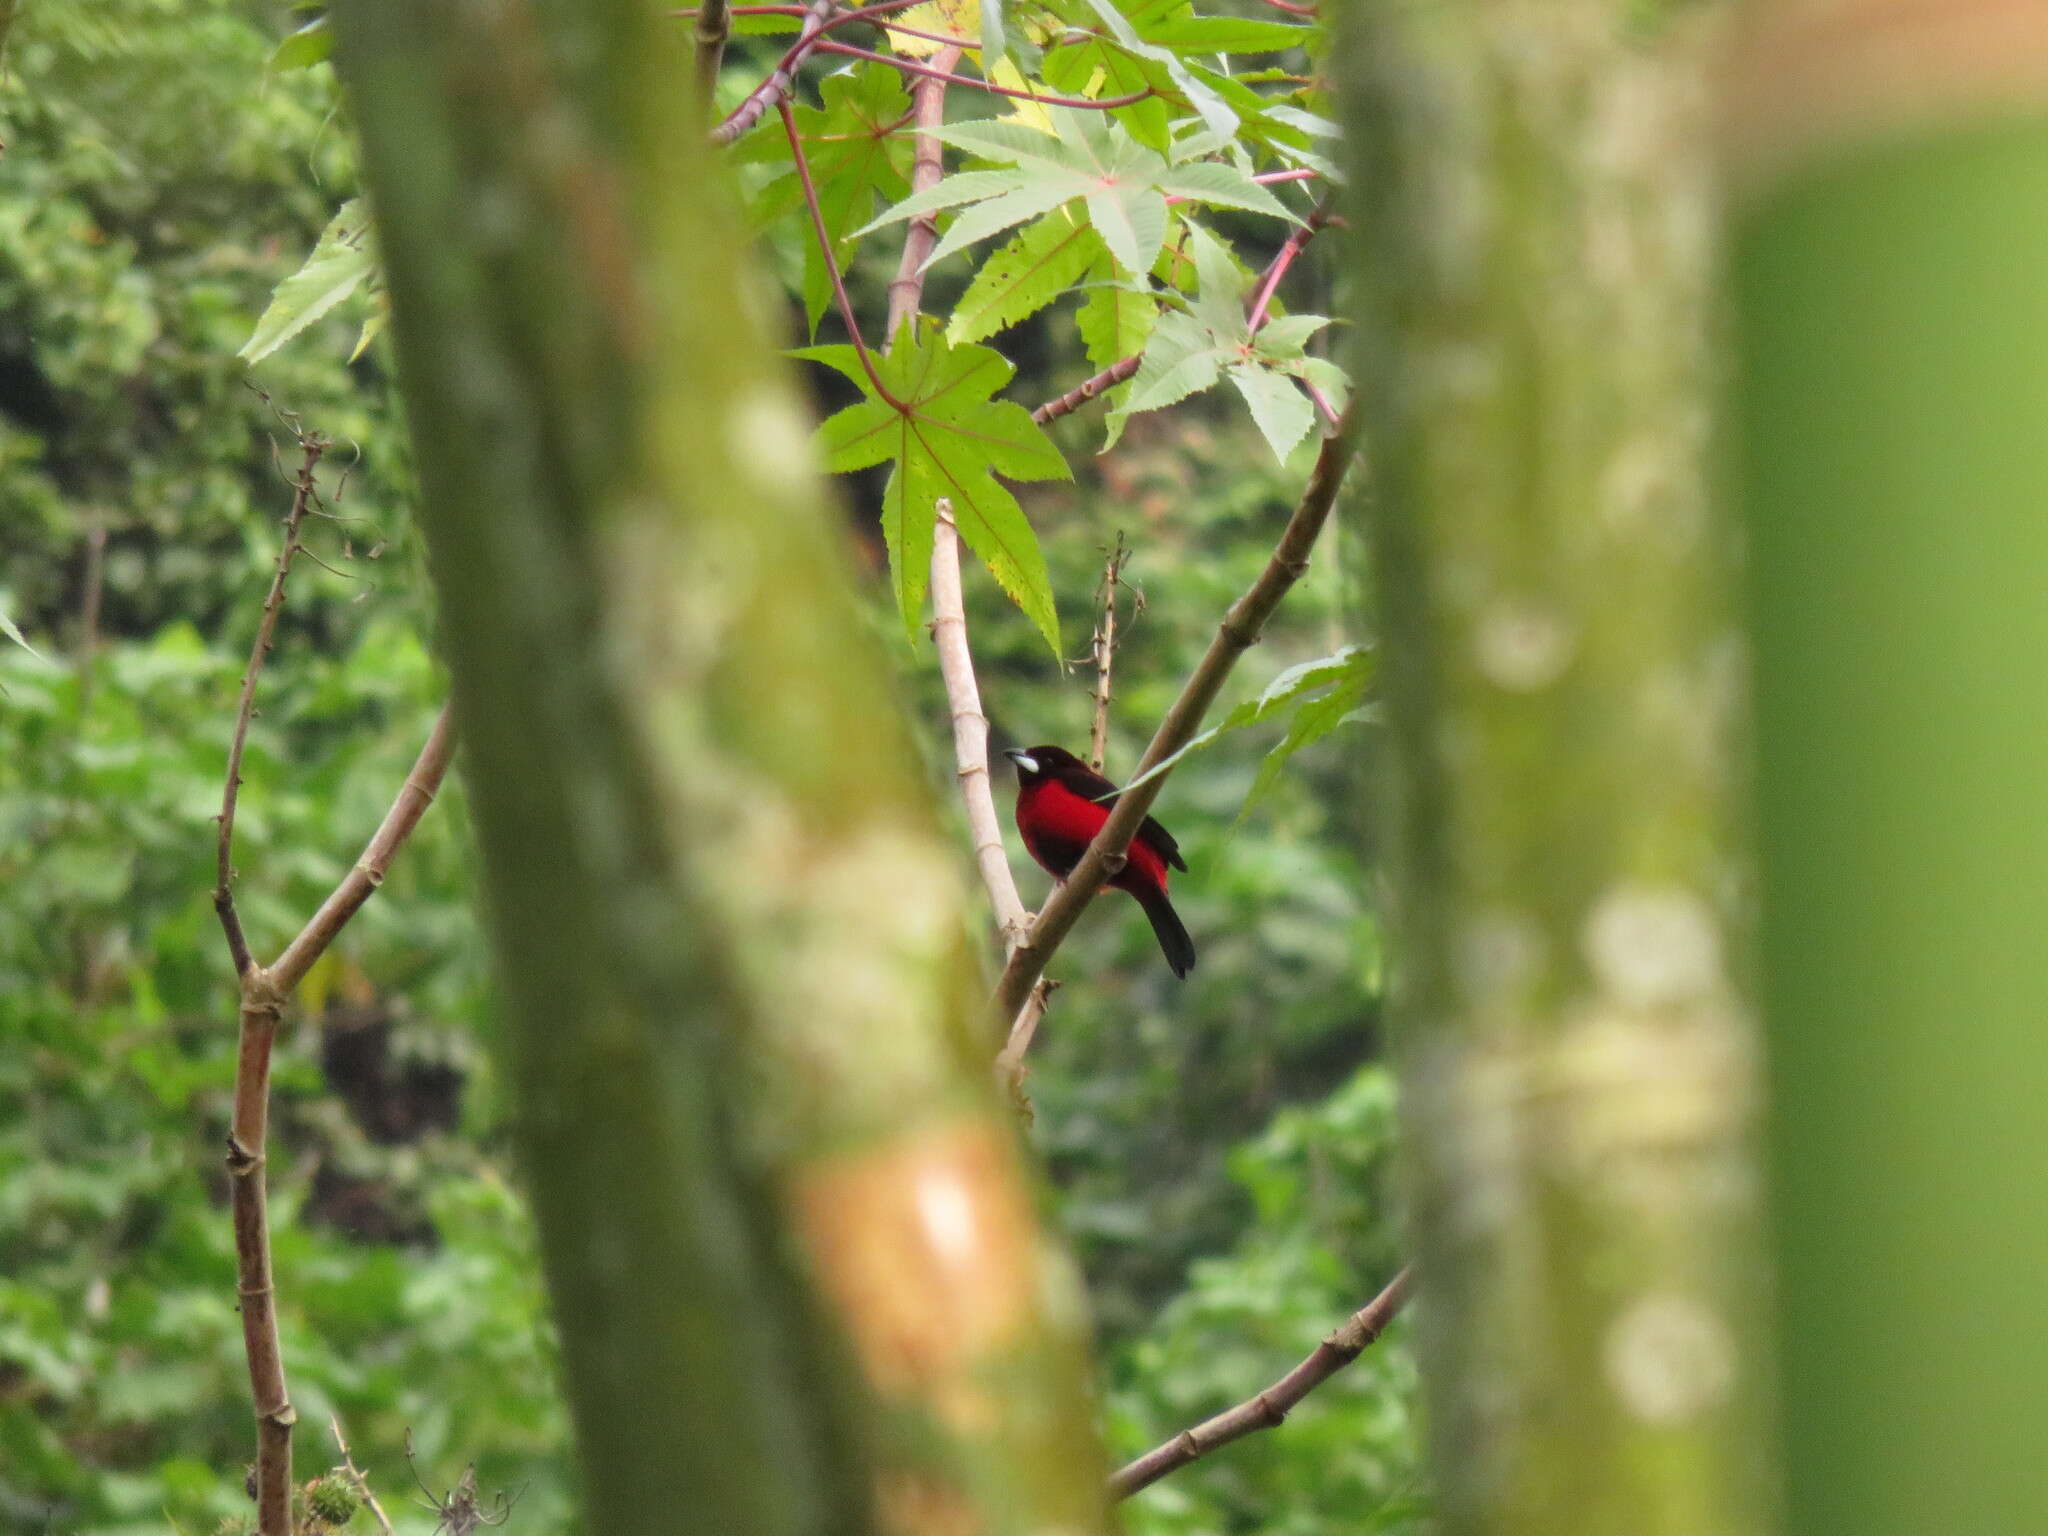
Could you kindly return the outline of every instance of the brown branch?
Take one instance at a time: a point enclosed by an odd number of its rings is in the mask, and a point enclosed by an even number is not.
[[[1134,354],[1121,359],[1060,397],[1037,408],[1032,413],[1033,421],[1042,424],[1075,411],[1109,389],[1133,376],[1141,365],[1142,354]]]
[[[1090,766],[1100,774],[1105,764],[1117,621],[1116,592],[1122,581],[1122,571],[1130,555],[1122,534],[1119,530],[1115,547],[1107,557],[1100,585],[1101,611],[1091,642],[1091,657],[1096,670],[1090,740]]]
[[[1278,285],[1310,239],[1328,223],[1333,214],[1334,200],[1326,197],[1316,207],[1305,222],[1294,230],[1269,264],[1255,288],[1246,308],[1250,332],[1256,333],[1266,322],[1271,302]]]
[[[1190,742],[1240,655],[1259,639],[1269,616],[1307,568],[1309,556],[1326,521],[1351,458],[1353,430],[1348,419],[1326,437],[1307,486],[1262,574],[1226,613],[1205,654],[1155,732],[1133,778],[1140,778]],[[993,1011],[1006,1027],[1014,1020],[1050,957],[1075,924],[1083,908],[1122,865],[1130,841],[1169,777],[1163,771],[1125,791],[1084,855],[1042,909],[1024,941],[1013,950],[993,996]]]
[[[344,927],[381,884],[396,852],[401,848],[434,799],[453,754],[454,732],[451,709],[444,705],[392,805],[356,863],[271,968],[271,976],[280,993],[289,994]]]
[[[730,33],[731,14],[726,0],[706,0],[697,12],[694,33],[697,51],[696,64],[699,89],[707,106],[714,102],[723,60],[724,49]]]
[[[769,109],[783,105],[793,91],[797,68],[828,31],[908,8],[922,0],[880,0],[877,4],[835,14],[834,0],[813,0],[804,10],[805,19],[796,42],[785,52],[772,73],[709,133],[712,144],[719,146],[730,145],[754,127]]]
[[[372,1513],[384,1536],[394,1536],[394,1528],[387,1514],[370,1488],[365,1474],[354,1464],[338,1418],[330,1415],[330,1429],[342,1458],[342,1470]]]
[[[1313,235],[1337,221],[1327,199],[1312,212],[1304,225],[1294,231],[1255,284],[1248,312],[1254,316],[1253,331],[1262,327],[1273,290]],[[1137,373],[1142,361],[1142,354],[1133,354],[1118,361],[1063,395],[1034,409],[1032,419],[1041,425],[1075,411]],[[1325,408],[1326,419],[1334,423],[1336,416]]]
[[[314,482],[316,468],[331,442],[320,435],[299,433],[302,461],[293,481],[294,493],[272,579],[245,672],[228,757],[221,811],[217,817],[217,881],[212,897],[238,976],[246,976],[255,965],[232,897],[232,840],[243,758],[260,673],[272,645],[277,622],[285,600],[285,586],[292,560],[299,547],[299,532],[307,512],[317,498]]]
[[[295,985],[382,880],[391,859],[420,820],[445,772],[454,742],[449,712],[444,709],[392,806],[357,863],[272,968],[251,965],[241,973],[238,1052],[226,1165],[231,1187],[238,1293],[250,1382],[259,1432],[255,1481],[260,1536],[290,1536],[291,1430],[297,1419],[288,1397],[278,1332],[267,1217],[266,1142],[271,1056],[284,1007]]]
[[[1309,1393],[1350,1364],[1382,1334],[1404,1304],[1410,1287],[1410,1272],[1404,1268],[1376,1297],[1322,1341],[1314,1351],[1280,1379],[1254,1397],[1183,1432],[1116,1471],[1108,1481],[1111,1501],[1120,1501],[1220,1447],[1258,1431],[1276,1427]]]
[[[794,86],[796,70],[834,14],[834,0],[813,0],[808,6],[796,43],[786,51],[771,74],[758,86],[722,121],[710,131],[711,143],[720,146],[732,144],[754,127],[770,108],[783,105]]]
[[[957,777],[973,846],[1005,956],[1027,933],[1032,917],[1020,897],[1008,860],[993,791],[987,753],[988,722],[981,704],[965,623],[957,535],[949,502],[939,501],[931,573],[934,643],[951,712]]]
[[[1029,1120],[1032,1110],[1023,1086],[1027,1072],[1024,1061],[1048,1006],[1050,997],[1061,983],[1050,978],[1040,977],[1016,1017],[1004,1046],[996,1058],[997,1082],[1007,1088],[1019,1111]]]
[[[286,1388],[276,1315],[275,1294],[268,1235],[265,1166],[268,1096],[272,1048],[285,1000],[265,969],[253,965],[242,976],[238,1049],[226,1167],[230,1183],[237,1266],[237,1289],[258,1437],[255,1483],[260,1536],[290,1536],[291,1430],[297,1419]]]

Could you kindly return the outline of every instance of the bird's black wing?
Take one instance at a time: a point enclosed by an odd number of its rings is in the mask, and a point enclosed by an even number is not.
[[[1074,793],[1112,808],[1120,796],[1119,788],[1105,777],[1077,761],[1060,772],[1060,780]],[[1177,841],[1156,819],[1146,816],[1135,835],[1135,840],[1144,843],[1172,867],[1185,872],[1188,867],[1179,851]]]

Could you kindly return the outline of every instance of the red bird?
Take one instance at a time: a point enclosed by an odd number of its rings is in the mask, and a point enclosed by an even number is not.
[[[1107,818],[1119,795],[1116,786],[1065,749],[1050,744],[1005,752],[1017,768],[1019,782],[1016,821],[1025,846],[1037,863],[1062,881],[1072,871]],[[1195,966],[1195,947],[1167,896],[1168,867],[1187,870],[1174,838],[1154,819],[1147,817],[1141,824],[1129,848],[1126,864],[1108,883],[1133,895],[1147,915],[1169,966],[1182,978]]]

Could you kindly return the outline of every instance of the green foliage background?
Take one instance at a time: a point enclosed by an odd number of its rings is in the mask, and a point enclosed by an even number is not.
[[[88,1533],[204,1531],[247,1510],[239,1476],[251,1443],[220,1157],[232,1070],[234,988],[207,897],[226,730],[288,494],[276,467],[290,412],[337,440],[325,481],[346,520],[318,525],[298,569],[251,741],[238,843],[241,905],[256,948],[273,954],[353,859],[402,776],[441,697],[400,423],[381,344],[347,365],[363,312],[347,304],[252,371],[234,357],[271,294],[357,186],[328,71],[272,74],[265,61],[295,21],[284,6],[201,0],[30,0],[10,41],[0,92],[0,602],[42,655],[0,646],[0,1519],[0,1528]],[[1134,908],[1111,897],[1074,938],[1029,1085],[1053,1213],[1087,1267],[1102,1333],[1106,1432],[1128,1455],[1272,1380],[1393,1272],[1390,1087],[1377,1058],[1377,946],[1344,758],[1361,750],[1355,730],[1309,749],[1243,826],[1232,828],[1267,741],[1236,737],[1190,761],[1162,805],[1194,867],[1175,892],[1203,959],[1189,984],[1172,981]],[[429,1531],[401,1452],[409,1429],[422,1475],[443,1489],[473,1460],[483,1489],[521,1490],[513,1530],[576,1530],[573,1474],[540,1291],[492,1063],[491,981],[476,927],[458,781],[310,983],[278,1060],[273,1220],[302,1476],[332,1460],[331,1413],[405,1531]],[[1227,603],[1258,568],[1302,477],[1277,467],[1240,411],[1137,416],[1109,459],[1092,416],[1057,429],[1080,482],[1025,490],[1076,653],[1102,548],[1123,530],[1146,608],[1126,620],[1110,771],[1125,772]],[[1125,1506],[1135,1533],[1421,1531],[1410,1369],[1400,1330],[1273,1433],[1238,1445]],[[969,604],[999,744],[1086,737],[1088,675],[1058,672],[1030,622],[973,570]],[[1301,587],[1225,703],[1343,642],[1344,562],[1326,559]],[[1090,372],[1070,316],[1050,315],[1003,339],[1029,403]],[[951,781],[937,680],[925,641],[898,648],[939,794]],[[83,631],[98,539],[98,631]],[[878,572],[876,624],[899,629]]]

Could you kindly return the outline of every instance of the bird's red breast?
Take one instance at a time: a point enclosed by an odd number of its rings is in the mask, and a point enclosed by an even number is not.
[[[1059,780],[1048,778],[1023,786],[1017,800],[1016,821],[1026,848],[1041,866],[1061,877],[1071,871],[1108,817],[1110,807],[1078,793]],[[1123,886],[1138,878],[1156,889],[1166,889],[1169,872],[1161,855],[1140,836],[1130,847],[1126,866],[1110,883]]]

